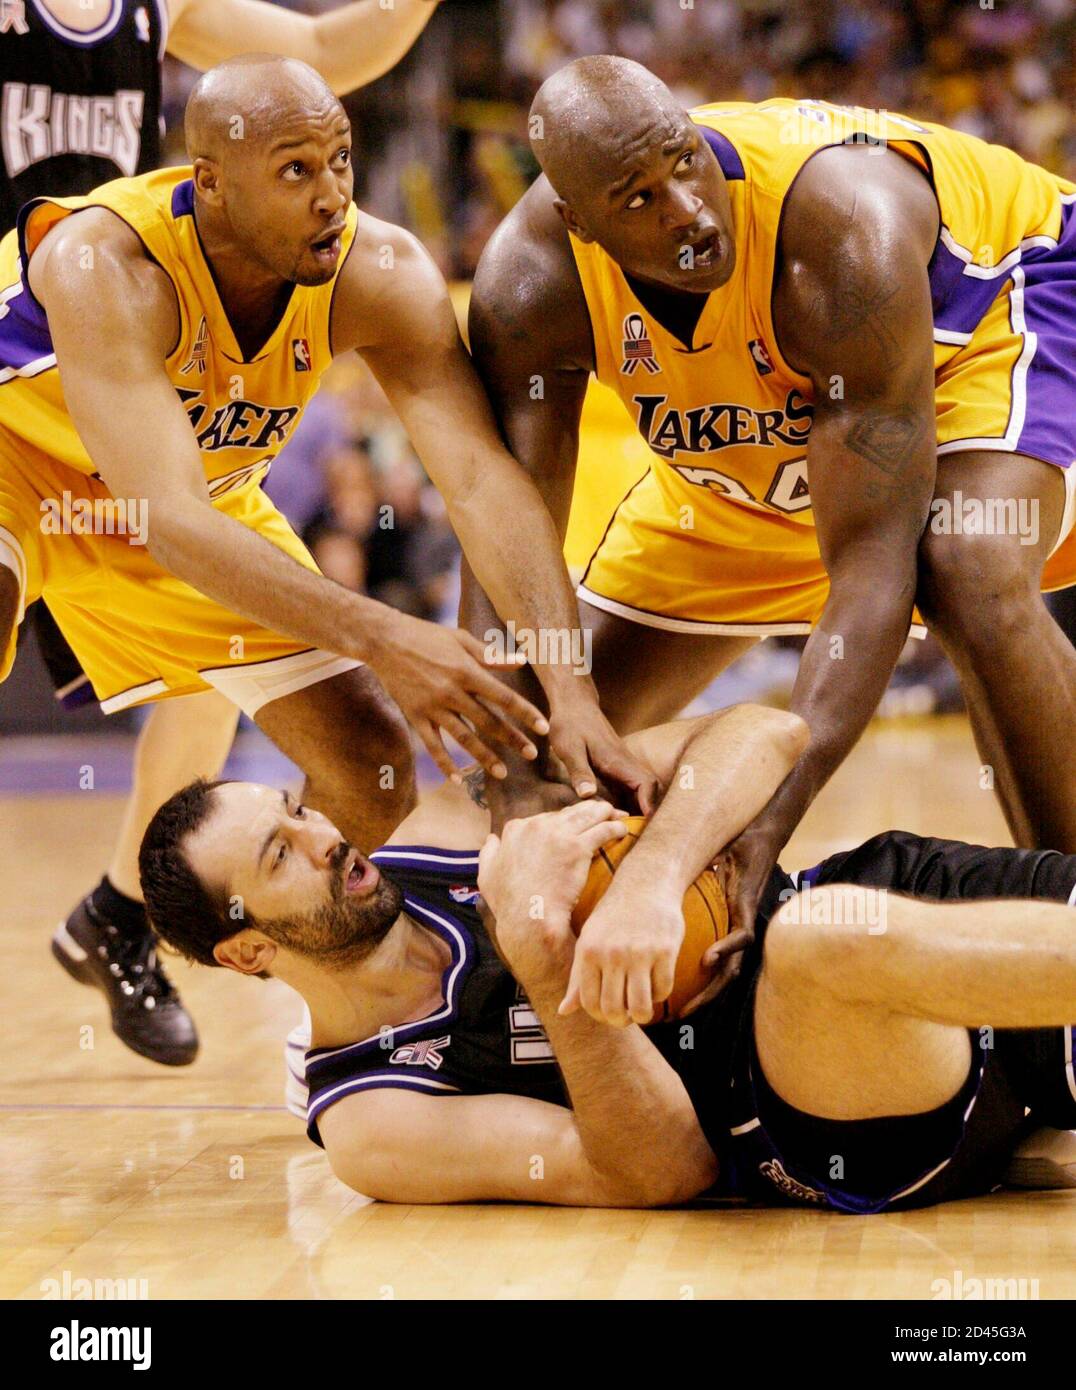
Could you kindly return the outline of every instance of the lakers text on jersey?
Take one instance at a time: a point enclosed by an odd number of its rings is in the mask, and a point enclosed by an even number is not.
[[[797,174],[817,150],[840,144],[872,142],[914,163],[933,185],[941,212],[942,228],[928,270],[933,304],[936,422],[939,456],[972,449],[1022,453],[1065,469],[1068,485],[1076,451],[1076,186],[970,135],[891,114],[785,99],[699,107],[691,115],[721,166],[730,198],[737,262],[728,282],[708,296],[690,342],[679,339],[646,309],[622,270],[596,243],[571,242],[594,333],[597,378],[616,394],[649,450],[650,467],[622,501],[584,573],[579,594],[592,605],[646,625],[684,632],[773,635],[808,632],[829,596],[811,506],[807,457],[814,404],[811,382],[783,360],[771,306],[781,213]],[[1076,583],[1076,536],[1064,532],[1043,576],[1045,589]]]
[[[28,288],[26,266],[43,238],[60,220],[92,206],[111,209],[139,236],[146,251],[172,282],[179,311],[179,336],[163,367],[183,406],[202,458],[211,500],[219,509],[254,529],[309,569],[317,569],[312,557],[259,486],[331,363],[329,326],[334,279],[318,287],[296,286],[269,339],[248,359],[240,349],[198,240],[191,170],[179,168],[111,181],[84,198],[38,198],[22,208],[16,229],[0,241],[0,562],[18,576],[22,607],[43,594],[107,712],[145,701],[217,687],[251,715],[271,696],[268,689],[299,689],[297,667],[321,680],[358,663],[308,650],[221,607],[159,567],[147,553],[137,499],[113,498],[99,476],[67,411],[46,313]],[[352,205],[342,240],[345,257],[354,236],[357,213]],[[0,677],[6,676],[14,659],[14,634],[0,662]]]

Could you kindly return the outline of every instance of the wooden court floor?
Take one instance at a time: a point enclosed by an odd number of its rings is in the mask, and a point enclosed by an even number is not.
[[[281,1042],[296,1014],[295,998],[286,987],[176,966],[174,974],[202,1032],[203,1052],[193,1067],[172,1071],[142,1061],[115,1042],[99,995],[69,982],[48,954],[50,929],[100,872],[120,810],[118,796],[85,793],[0,798],[0,883],[3,887],[0,970],[6,983],[5,1056],[0,1097],[0,1297],[35,1299],[85,1280],[130,1280],[130,1292],[163,1298],[879,1298],[929,1299],[976,1279],[1020,1279],[1043,1300],[1076,1296],[1076,1193],[1015,1193],[904,1215],[854,1218],[805,1211],[695,1210],[631,1212],[498,1206],[392,1207],[369,1202],[340,1185],[282,1105]],[[1004,828],[990,792],[980,790],[978,760],[961,720],[872,730],[819,800],[783,858],[787,867],[801,866],[889,827],[1004,844]]]

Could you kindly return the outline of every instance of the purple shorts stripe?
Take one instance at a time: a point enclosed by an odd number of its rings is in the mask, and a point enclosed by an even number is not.
[[[27,365],[52,355],[54,351],[45,311],[24,288],[6,301],[7,312],[0,321],[0,366],[19,371]]]
[[[939,237],[928,268],[934,327],[950,333],[971,334],[1008,280],[1007,275],[989,279],[965,276],[964,271],[967,263],[948,248]]]
[[[1034,352],[1027,367],[1025,416],[1016,444],[1017,451],[1066,466],[1076,460],[1076,204],[1070,203],[1063,208],[1062,228],[1057,248],[1046,253],[1028,257],[1022,262],[1023,278],[1022,295],[1016,292],[1011,307],[1011,321],[1015,330],[1034,335]]]
[[[968,274],[969,261],[956,253],[940,236],[928,267],[934,327],[945,332],[971,335],[995,299],[1010,284],[1012,266],[1017,265],[1027,274],[1040,263],[1056,267],[1058,255],[1063,253],[1066,235],[1071,236],[1071,204],[1062,208],[1061,230],[1057,247],[1039,244],[1013,248],[998,262],[1001,273],[994,275]]]

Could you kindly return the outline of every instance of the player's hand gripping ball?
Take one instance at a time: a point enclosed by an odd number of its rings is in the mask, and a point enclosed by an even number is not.
[[[655,1008],[651,1024],[676,1019],[686,1004],[709,985],[713,973],[701,965],[705,951],[729,933],[729,918],[725,896],[716,874],[708,867],[689,888],[683,900],[684,938],[676,961],[674,986],[670,996]],[[641,816],[627,820],[628,834],[600,849],[594,857],[586,883],[572,913],[571,926],[576,936],[609,887],[620,864],[637,842],[646,822]]]

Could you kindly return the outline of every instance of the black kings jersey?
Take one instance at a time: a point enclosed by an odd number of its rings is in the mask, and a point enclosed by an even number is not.
[[[478,852],[459,852],[427,847],[387,846],[370,857],[405,894],[405,909],[414,921],[440,935],[451,948],[451,960],[442,977],[444,1005],[423,1020],[382,1030],[380,1034],[344,1047],[310,1049],[306,1055],[306,1077],[309,1090],[308,1134],[318,1144],[317,1118],[325,1108],[345,1096],[377,1087],[397,1087],[428,1095],[511,1093],[567,1105],[567,1098],[551,1046],[519,986],[499,958],[476,912]]]
[[[453,952],[443,978],[444,1005],[424,1020],[382,1030],[382,1034],[341,1047],[310,1049],[306,1054],[306,1079],[309,1090],[308,1135],[319,1145],[318,1117],[327,1107],[346,1096],[377,1087],[395,1087],[433,1096],[496,1093],[522,1095],[566,1106],[570,1102],[548,1038],[522,990],[495,951],[476,910],[478,853],[394,845],[377,850],[370,858],[405,892],[405,909],[415,921],[444,937]],[[675,1022],[648,1029],[647,1034],[682,1078],[711,1143],[717,1145],[728,1131],[729,1074],[738,1021],[748,983],[745,974],[724,994],[683,1023]],[[767,894],[766,915],[775,910],[779,891],[791,881],[778,871]]]
[[[78,34],[48,13],[43,0],[0,0],[0,153],[4,173],[0,185],[0,233],[13,227],[19,207],[36,196],[79,196],[112,179],[150,171],[160,164],[161,126],[161,67],[167,35],[166,0],[111,0],[107,15],[95,30]]]
[[[317,1116],[340,1098],[376,1087],[398,1087],[433,1096],[493,1093],[521,1094],[567,1106],[567,1091],[538,1018],[490,942],[476,910],[478,854],[427,847],[390,846],[370,856],[404,891],[406,909],[415,920],[441,934],[453,950],[443,981],[444,1005],[430,1017],[342,1047],[312,1049],[306,1053],[306,1078],[309,1089],[308,1134],[318,1144]],[[722,994],[687,1019],[648,1029],[646,1034],[681,1078],[721,1168],[713,1196],[741,1195],[753,1190],[745,1152],[760,1136],[749,1069],[754,987],[761,966],[766,927],[784,899],[819,884],[850,883],[938,900],[1033,898],[1060,900],[1076,907],[1076,857],[1047,851],[989,848],[889,831],[793,876],[775,868],[757,910],[756,939],[745,954],[740,975]],[[1075,1029],[1030,1030],[1018,1037],[1026,1102],[1048,1122],[1065,1128],[1076,1126]]]

